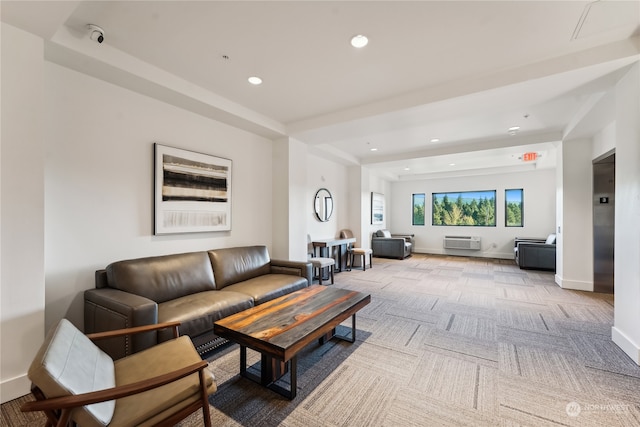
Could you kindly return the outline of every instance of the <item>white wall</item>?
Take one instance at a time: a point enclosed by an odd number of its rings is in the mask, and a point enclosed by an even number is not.
[[[374,232],[380,229],[388,228],[391,214],[391,185],[388,181],[373,174],[369,168],[360,166],[351,166],[346,169],[345,179],[347,179],[348,184],[343,187],[347,189],[348,207],[348,216],[344,225],[339,228],[348,228],[353,232],[356,239],[356,246],[364,248],[371,248],[371,237]],[[381,194],[385,197],[385,221],[381,224],[371,224],[371,195],[372,191]],[[356,259],[353,265],[359,266],[360,260]]]
[[[276,258],[284,258],[289,256],[289,241],[290,231],[289,227],[290,213],[290,199],[288,187],[290,180],[288,166],[290,157],[289,152],[290,141],[287,137],[274,142],[272,157],[273,171],[272,179],[273,195],[273,205],[278,211],[273,215],[272,238],[273,249],[270,255]]]
[[[307,189],[304,204],[304,209],[300,212],[306,220],[308,234],[313,238],[319,239],[337,237],[341,229],[350,228],[349,221],[348,186],[347,167],[309,153],[306,160],[307,170]],[[326,188],[332,195],[334,206],[333,214],[328,221],[322,222],[317,219],[314,212],[314,194],[321,188]]]
[[[351,229],[355,236],[359,239],[363,234],[363,224],[367,224],[367,217],[365,213],[365,199],[365,194],[369,194],[369,178],[368,171],[364,168],[360,166],[350,166],[347,168],[348,184],[347,198],[348,202],[348,217],[347,224],[344,228]]]
[[[615,150],[616,136],[616,125],[615,121],[604,128],[593,137],[592,142],[592,156],[591,156],[593,160],[597,159],[602,156],[611,154]]]
[[[375,175],[369,175],[369,194],[365,196],[365,212],[362,213],[366,216],[366,218],[363,224],[363,241],[364,247],[369,248],[371,247],[371,239],[373,234],[380,229],[390,229],[392,210],[393,205],[392,200],[392,187],[390,182]],[[372,224],[371,217],[371,193],[373,192],[384,195],[385,205],[384,219],[382,224]]]
[[[0,401],[4,402],[26,394],[29,389],[29,382],[24,374],[31,360],[44,338],[45,291],[44,278],[44,132],[42,124],[43,72],[43,43],[41,39],[5,24],[0,24],[2,73],[1,78],[1,119],[0,208],[0,232],[1,236],[0,267]]]
[[[274,248],[270,255],[275,259],[285,259],[303,261],[307,260],[307,247],[306,238],[308,217],[301,212],[308,212],[310,208],[307,199],[308,188],[307,183],[307,146],[299,141],[289,138],[283,138],[274,142],[273,159],[273,218],[274,222],[273,233],[273,240]]]
[[[513,241],[515,237],[545,237],[555,230],[555,169],[541,169],[543,170],[504,174],[394,182],[391,186],[390,211],[390,230],[394,233],[415,233],[414,252],[425,253],[463,255],[509,259],[513,257]],[[431,194],[435,192],[462,191],[479,191],[482,190],[496,190],[496,227],[431,226]],[[504,227],[504,190],[524,188],[524,227]],[[480,251],[443,250],[443,239],[445,235],[463,235],[480,236],[482,241]],[[412,197],[413,193],[424,193],[426,198],[425,226],[412,226]]]
[[[45,175],[46,183],[46,328],[62,317],[67,317],[78,326],[83,326],[83,291],[94,286],[94,270],[120,259],[252,244],[271,244],[272,206],[271,175],[272,142],[264,139],[51,63],[46,63],[45,92],[47,154]],[[152,146],[154,142],[232,159],[232,230],[227,232],[153,236],[153,179]]]
[[[557,226],[559,231],[557,235],[557,259],[561,261],[557,263],[555,282],[563,288],[588,291],[593,291],[593,189],[592,144],[590,139],[577,139],[562,142],[558,150],[562,154],[558,158],[558,169],[562,175],[560,192],[562,208],[559,212]]]
[[[640,67],[637,62],[616,86],[616,149],[615,196],[616,200],[615,219],[615,322],[612,331],[612,338],[636,363],[640,364],[640,285],[640,166],[640,73]]]
[[[564,157],[562,149],[558,149],[556,155],[557,166],[556,167],[556,190],[554,194],[556,202],[556,276],[556,282],[560,281],[557,277],[562,276],[564,269],[564,261],[562,255],[564,251],[562,228],[561,224],[562,224],[564,216],[564,196],[563,192],[564,184],[564,175],[563,171]]]

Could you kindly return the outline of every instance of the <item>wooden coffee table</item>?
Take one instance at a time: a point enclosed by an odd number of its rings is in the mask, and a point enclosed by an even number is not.
[[[370,295],[354,291],[318,285],[313,285],[220,320],[214,323],[214,334],[240,344],[240,375],[261,384],[290,399],[295,398],[297,385],[297,353],[317,338],[321,346],[326,340],[334,337],[351,342],[355,342],[356,328],[356,312],[372,301]],[[246,352],[247,347],[261,353],[261,367],[260,376],[247,371]],[[352,316],[351,337],[335,335],[335,327]],[[275,382],[290,371],[290,389],[288,390]]]

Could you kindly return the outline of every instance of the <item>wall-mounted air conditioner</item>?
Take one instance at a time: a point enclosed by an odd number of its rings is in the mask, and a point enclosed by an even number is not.
[[[480,237],[474,236],[445,236],[443,242],[443,247],[446,249],[452,249],[475,250],[481,250],[481,241]]]

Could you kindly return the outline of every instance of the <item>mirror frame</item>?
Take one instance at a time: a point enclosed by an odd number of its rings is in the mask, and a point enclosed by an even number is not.
[[[328,189],[324,188],[320,188],[315,194],[313,202],[314,206],[314,212],[317,219],[321,222],[327,222],[331,218],[333,211],[333,198],[331,193]],[[322,195],[322,192],[326,192],[327,195]],[[321,197],[323,199],[323,203],[320,202]]]

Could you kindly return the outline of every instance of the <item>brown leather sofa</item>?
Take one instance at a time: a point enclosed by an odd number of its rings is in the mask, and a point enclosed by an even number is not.
[[[115,262],[96,272],[96,288],[84,292],[84,306],[85,334],[173,321],[181,321],[180,334],[189,336],[201,355],[226,341],[213,334],[213,322],[246,309],[308,286],[312,281],[312,268],[310,263],[270,259],[266,246],[248,246],[134,259]],[[98,344],[107,354],[116,359],[135,353],[172,338],[169,331],[160,331],[119,338],[101,340]]]

